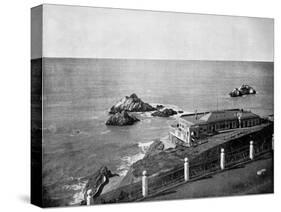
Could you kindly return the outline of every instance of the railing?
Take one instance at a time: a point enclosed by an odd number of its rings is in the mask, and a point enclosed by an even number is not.
[[[267,152],[272,151],[272,142],[267,141],[254,143],[253,141],[250,141],[250,144],[228,152],[221,148],[221,152],[213,157],[198,161],[193,160],[189,163],[187,158],[185,159],[184,166],[177,167],[172,170],[156,176],[148,177],[147,178],[145,170],[144,173],[143,180],[136,183],[121,187],[114,190],[106,193],[100,196],[94,203],[128,202],[138,200],[160,192],[168,188],[185,182],[203,177],[224,169],[225,168],[230,168],[238,164],[250,161],[262,154]]]
[[[220,169],[220,159],[218,157],[214,157],[211,159],[209,159],[205,162],[201,162],[194,164],[191,163],[190,168],[190,179],[196,178],[200,176],[206,175],[208,173],[213,172]]]
[[[156,192],[160,189],[164,187],[170,186],[179,182],[183,181],[184,179],[183,171],[183,167],[181,167],[165,173],[161,175],[149,178],[148,181],[148,193],[152,193]]]
[[[247,161],[249,158],[249,146],[244,146],[244,147],[237,149],[231,152],[227,153],[225,159],[226,167],[231,167],[231,166],[241,162],[243,161]]]
[[[108,203],[125,202],[129,200],[132,201],[143,198],[142,197],[142,182],[139,182],[135,183],[120,187],[114,190],[108,192],[99,196],[95,201],[94,199],[94,204],[97,203]]]

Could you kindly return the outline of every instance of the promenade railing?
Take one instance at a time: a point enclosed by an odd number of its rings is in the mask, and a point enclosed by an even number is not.
[[[161,173],[155,176],[149,176],[151,177],[143,176],[146,179],[144,180],[115,189],[102,195],[97,199],[97,203],[129,202],[139,200],[156,194],[174,186],[179,185],[187,181],[191,181],[202,178],[202,177],[213,174],[225,168],[228,169],[237,165],[243,163],[250,161],[256,158],[265,153],[272,151],[272,142],[267,141],[254,143],[252,140],[249,144],[235,149],[230,152],[226,151],[222,148],[220,153],[208,158],[197,161],[196,158],[188,163],[188,159],[185,159],[185,165],[178,166],[171,170],[167,172]],[[188,176],[186,179],[186,174]]]

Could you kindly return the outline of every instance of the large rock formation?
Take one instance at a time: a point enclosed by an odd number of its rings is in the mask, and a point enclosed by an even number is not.
[[[250,86],[248,85],[244,85],[244,84],[239,87],[241,88],[236,88],[228,94],[232,97],[236,97],[246,95],[252,94],[256,94],[256,90]]]
[[[165,117],[173,116],[174,115],[178,113],[172,109],[169,109],[167,108],[161,111],[160,110],[156,111],[151,114],[152,116]]]
[[[119,101],[114,105],[111,108],[109,112],[109,113],[113,114],[124,111],[125,110],[131,112],[143,112],[152,111],[156,110],[156,109],[147,103],[144,103],[136,94],[132,94],[130,97],[126,96]]]
[[[135,117],[136,116],[131,115],[126,111],[121,111],[123,112],[118,112],[114,114],[106,121],[106,125],[120,126],[131,125],[140,120]]]
[[[99,170],[90,177],[87,184],[85,188],[84,199],[85,200],[81,202],[82,205],[86,204],[87,193],[90,189],[92,191],[90,192],[93,199],[94,200],[101,194],[105,185],[109,183],[109,178],[116,176],[118,176],[118,174],[112,174],[110,170],[105,166],[102,166]]]

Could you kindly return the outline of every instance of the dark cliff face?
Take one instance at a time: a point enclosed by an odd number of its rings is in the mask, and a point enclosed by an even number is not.
[[[90,188],[92,191],[93,199],[97,198],[102,192],[105,185],[109,183],[109,178],[116,176],[119,176],[116,174],[112,174],[112,173],[106,166],[102,166],[101,168],[90,177],[86,186],[85,189],[84,199],[86,199],[80,204],[86,204],[87,192]]]
[[[113,114],[124,111],[133,112],[143,112],[152,111],[156,110],[156,109],[147,103],[143,102],[136,94],[132,94],[131,96],[127,96],[118,101],[115,105],[112,106],[109,112],[111,114]]]
[[[131,125],[140,120],[135,117],[136,116],[130,115],[127,111],[124,111],[116,113],[109,118],[106,122],[106,125],[120,126]]]

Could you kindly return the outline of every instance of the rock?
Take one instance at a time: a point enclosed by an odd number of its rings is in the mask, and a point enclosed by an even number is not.
[[[106,125],[120,126],[131,125],[140,120],[134,116],[129,114],[128,113],[127,111],[124,111],[116,113],[109,118],[106,122]]]
[[[167,108],[161,111],[160,110],[156,111],[151,114],[152,116],[165,117],[173,116],[174,115],[178,113],[172,109],[169,109]]]
[[[157,104],[156,109],[161,109],[165,107],[162,105],[158,105]]]
[[[118,101],[114,106],[112,106],[109,112],[109,113],[113,114],[124,111],[125,110],[129,112],[142,112],[153,111],[157,109],[153,107],[147,103],[145,103],[135,94],[130,95],[132,96],[127,96]]]
[[[257,173],[258,176],[262,176],[266,174],[266,169],[260,169],[262,170],[258,170]]]
[[[165,145],[159,140],[157,140],[155,141],[151,144],[147,150],[144,158],[146,158],[159,153],[163,151],[165,147]]]
[[[99,170],[90,177],[87,184],[86,184],[84,196],[84,200],[80,203],[85,205],[87,197],[87,193],[90,189],[91,191],[91,196],[92,196],[94,200],[101,194],[105,185],[109,183],[109,178],[116,176],[118,176],[118,174],[112,174],[110,170],[105,166],[102,166]]]
[[[231,97],[235,97],[242,96],[241,92],[237,89],[239,88],[235,88],[234,90],[229,93],[229,94]]]
[[[239,87],[241,88],[236,88],[228,94],[232,97],[236,97],[250,94],[256,94],[256,93],[255,89],[248,85],[244,85],[244,84]]]

